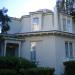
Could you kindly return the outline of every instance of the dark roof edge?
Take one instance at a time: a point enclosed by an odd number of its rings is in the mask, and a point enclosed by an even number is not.
[[[20,39],[25,37],[36,36],[43,36],[48,35],[61,36],[73,38],[75,38],[75,34],[73,33],[65,32],[56,30],[53,30],[49,31],[42,31],[30,32],[21,33],[11,34],[0,34],[0,37],[6,37],[11,38],[15,38],[18,39],[16,38]]]
[[[40,31],[32,32],[20,33],[16,34],[16,35],[21,37],[24,36],[22,37],[29,36],[36,36],[49,35],[55,35],[62,36],[71,37],[75,38],[75,34],[73,33],[65,32],[56,30],[53,30],[49,31]]]

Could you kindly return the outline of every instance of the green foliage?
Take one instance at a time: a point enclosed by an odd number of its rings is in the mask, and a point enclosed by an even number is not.
[[[54,71],[54,69],[48,68],[37,68],[37,66],[31,62],[29,60],[17,57],[0,57],[0,75],[53,75]]]
[[[8,69],[6,68],[11,69],[16,69],[25,68],[23,69],[33,68],[37,66],[29,61],[29,60],[21,58],[11,57],[0,57],[0,69]]]
[[[28,70],[21,69],[20,71],[20,75],[53,75],[54,73],[54,69],[48,68],[34,68],[30,69],[26,69]]]
[[[30,61],[26,59],[20,58],[19,59],[19,67],[22,68],[26,69],[31,68],[37,67],[36,66],[36,65]]]
[[[75,75],[75,61],[73,60],[71,61],[64,62],[65,69],[64,74],[67,75]]]
[[[17,71],[12,69],[0,69],[0,75],[17,75]]]
[[[2,29],[1,27],[2,31],[1,29],[2,33],[6,33],[10,28],[8,24],[8,22],[10,22],[11,21],[8,15],[7,14],[8,10],[6,8],[0,9],[0,19],[1,25]]]

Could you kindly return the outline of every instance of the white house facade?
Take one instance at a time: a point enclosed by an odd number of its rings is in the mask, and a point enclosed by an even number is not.
[[[6,33],[8,34],[0,34],[0,36],[3,40],[2,39],[3,43],[2,41],[0,51],[0,56],[16,56],[26,58],[29,60],[34,61],[38,66],[39,68],[39,66],[46,67],[50,67],[55,68],[55,75],[59,75],[63,74],[64,69],[63,62],[69,60],[74,60],[75,58],[75,24],[72,19],[72,17],[71,15],[67,15],[62,13],[58,13],[56,9],[56,7],[54,12],[50,11],[52,10],[46,9],[42,9],[34,12],[30,12],[29,15],[25,15],[20,18],[11,18],[11,22],[9,23],[10,27],[10,30]]]

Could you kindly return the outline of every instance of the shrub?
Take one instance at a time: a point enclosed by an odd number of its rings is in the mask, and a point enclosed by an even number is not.
[[[21,69],[20,71],[20,75],[53,75],[54,73],[54,69],[48,68],[34,68],[30,69],[26,69],[28,70]]]
[[[17,75],[17,71],[16,70],[4,69],[0,69],[0,75]]]
[[[53,75],[54,71],[54,69],[48,68],[37,68],[37,66],[33,63],[26,59],[15,57],[0,57],[0,75]]]
[[[16,65],[18,61],[18,59],[14,57],[0,57],[0,69],[8,69],[6,68],[11,69],[15,69],[16,67]]]
[[[36,67],[36,65],[32,63],[28,60],[26,59],[14,57],[0,57],[0,69],[17,69],[24,68],[25,69],[32,68]]]
[[[64,74],[67,75],[75,75],[75,61],[73,60],[65,62],[64,63],[65,69]]]
[[[35,64],[28,60],[27,59],[19,58],[18,67],[21,68],[27,69],[31,68],[35,68],[37,66]]]

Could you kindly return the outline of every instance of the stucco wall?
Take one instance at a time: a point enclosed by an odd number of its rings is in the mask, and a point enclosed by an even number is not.
[[[43,19],[42,17],[43,21],[42,30],[44,31],[53,30],[54,26],[54,17],[53,13],[46,13],[48,14],[43,14]]]
[[[35,31],[33,29],[33,18],[39,18],[39,26],[38,24],[39,28],[39,31],[43,30],[42,29],[42,14],[40,13],[41,14],[37,13],[33,13],[35,14],[31,14],[30,18],[31,20],[30,25],[31,23],[31,31]]]
[[[22,33],[35,31],[33,29],[33,18],[39,18],[39,22],[38,27],[39,25],[39,30],[37,31],[43,31],[56,30],[64,31],[63,26],[63,18],[67,19],[66,20],[66,24],[64,24],[68,27],[65,28],[67,28],[66,32],[74,32],[75,34],[75,29],[74,31],[75,27],[74,24],[72,22],[72,17],[69,15],[61,14],[60,12],[58,15],[56,8],[54,12],[45,12],[47,13],[39,12],[33,12],[28,15],[25,15],[20,18],[22,19],[18,19],[12,18],[11,22],[9,23],[10,27],[10,31],[9,29],[8,33]],[[69,18],[70,22],[70,25],[69,26],[67,25],[67,21]],[[68,28],[72,30],[68,31]]]
[[[49,67],[54,67],[56,71],[55,70],[56,75],[61,75],[63,73],[64,69],[63,63],[65,60],[66,62],[68,58],[65,57],[65,41],[68,41],[73,43],[73,55],[75,59],[75,39],[64,37],[56,36],[48,35],[46,36],[41,36],[27,37],[25,38],[25,42],[22,43],[21,56],[30,60],[30,51],[31,47],[30,43],[33,42],[37,42],[36,49],[36,58],[39,63],[38,62],[38,66]]]
[[[9,22],[10,30],[9,29],[8,34],[10,34],[19,33],[21,29],[22,25],[21,27],[21,23],[20,20],[15,19],[11,18],[11,22]]]
[[[73,28],[72,17],[70,15],[60,14],[59,13],[60,17],[59,15],[59,21],[58,19],[59,24],[58,27],[59,25],[59,30],[64,31],[63,23],[63,19],[65,19],[66,20],[66,25],[65,23],[66,27],[65,25],[66,29],[65,32],[69,32],[72,33],[73,32]],[[70,20],[70,26],[69,28],[68,23],[67,21]],[[69,30],[70,27],[70,31]]]
[[[72,23],[73,25],[73,31],[75,34],[75,20],[71,21],[74,23]]]
[[[65,52],[65,41],[72,42],[73,44],[73,56],[75,59],[75,39],[64,37],[55,36],[55,41],[56,55],[56,71],[57,75],[61,75],[63,73],[64,69],[63,62],[68,60],[70,59],[66,57]]]
[[[35,37],[28,37],[24,39],[27,41],[24,42],[22,46],[22,51],[21,49],[22,53],[21,51],[21,56],[26,58],[29,59],[30,59],[30,47],[31,49],[30,44],[30,43],[34,41],[35,42],[37,42],[36,49],[36,59],[39,63],[38,62],[38,66],[49,67],[54,67],[55,65],[55,45],[54,36],[46,36],[40,37],[42,36],[39,36]]]
[[[21,29],[20,33],[31,32],[31,21],[30,16],[26,16],[22,18],[21,21]]]

